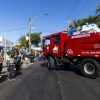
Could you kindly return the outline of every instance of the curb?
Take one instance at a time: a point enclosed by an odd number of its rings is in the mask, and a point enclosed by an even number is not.
[[[2,73],[6,73],[7,71],[7,66],[3,66],[2,71]],[[22,64],[22,69],[23,69],[27,68],[30,64]]]

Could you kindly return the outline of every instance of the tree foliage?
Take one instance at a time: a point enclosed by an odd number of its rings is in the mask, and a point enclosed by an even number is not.
[[[19,47],[22,48],[24,47],[25,49],[27,47],[27,43],[26,38],[27,37],[23,36],[19,38],[19,43],[20,43]]]
[[[96,23],[100,28],[100,16],[88,16],[90,17],[79,20],[74,20],[73,22],[76,27],[79,26],[81,26],[87,23]]]
[[[41,32],[34,32],[36,33],[31,33],[30,36],[31,43],[33,45],[37,46],[40,42],[41,41],[40,36]],[[23,48],[27,48],[29,45],[29,40],[26,40],[26,37],[27,36],[29,36],[29,34],[26,35],[26,36],[25,36],[23,36],[18,39],[20,44],[20,46],[18,47]]]
[[[87,17],[87,18],[82,19],[78,20],[74,20],[73,23],[76,27],[81,26],[87,23],[91,24],[89,23],[94,23],[98,25],[99,29],[100,27],[100,5],[99,5],[96,10],[96,15]]]
[[[34,34],[30,34],[31,38],[31,43],[36,46],[40,43],[41,39],[40,38],[40,34],[42,33],[32,33]]]
[[[96,10],[96,14],[99,15],[100,15],[100,4],[99,4]]]

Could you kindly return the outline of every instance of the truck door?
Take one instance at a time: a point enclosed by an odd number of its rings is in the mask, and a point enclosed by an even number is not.
[[[60,45],[60,35],[56,35],[53,37],[53,41],[52,52],[56,57],[60,57],[60,48],[61,50]]]
[[[43,52],[44,54],[48,54],[50,51],[50,38],[46,38],[44,39],[43,40]]]

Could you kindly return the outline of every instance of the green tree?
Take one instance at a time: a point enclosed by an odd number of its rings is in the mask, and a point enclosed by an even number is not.
[[[97,15],[95,18],[95,22],[98,26],[100,29],[100,15]]]
[[[18,39],[20,44],[19,47],[22,48],[24,48],[22,47],[26,48],[28,47],[27,43],[26,38],[27,37],[23,36]]]
[[[88,24],[93,23],[94,23],[98,25],[99,29],[100,27],[100,15],[95,15],[97,16],[90,16],[87,18],[86,18],[79,20],[74,20],[73,22],[76,27],[81,26],[87,23],[90,23]]]
[[[74,20],[73,22],[76,27],[81,26],[87,23],[93,23],[97,24],[100,29],[100,4],[99,4],[96,10],[96,15],[87,17],[87,18],[82,19],[78,20]]]
[[[31,44],[36,46],[40,43],[41,39],[40,36],[41,32],[34,32],[36,33],[31,33],[30,36],[31,43]],[[27,36],[29,36],[29,34],[26,35],[26,36],[25,36],[23,36],[18,39],[20,44],[19,48],[20,46],[20,48],[24,47],[25,48],[29,47],[29,40],[26,40],[26,37]]]
[[[41,40],[40,35],[41,34],[43,33],[39,32],[38,33],[36,32],[37,33],[32,33],[30,34],[31,38],[31,43],[36,46],[39,44]]]
[[[96,23],[99,27],[100,29],[100,3],[97,7],[96,12],[96,20],[95,21]]]
[[[99,15],[100,15],[100,4],[99,4],[96,10],[96,14]]]

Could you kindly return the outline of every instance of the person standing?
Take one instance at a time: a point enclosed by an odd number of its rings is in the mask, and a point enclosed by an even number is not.
[[[75,34],[73,33],[77,31],[75,25],[73,24],[69,26],[70,28],[70,30],[66,33],[70,36],[74,35],[72,34]]]
[[[0,74],[1,74],[3,66],[3,56],[1,52],[0,53]]]

